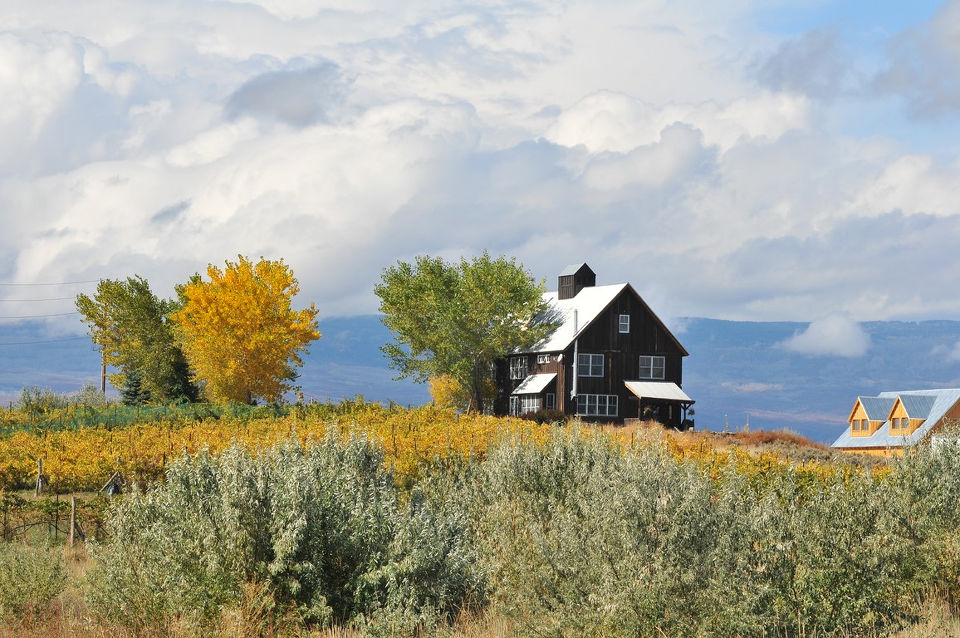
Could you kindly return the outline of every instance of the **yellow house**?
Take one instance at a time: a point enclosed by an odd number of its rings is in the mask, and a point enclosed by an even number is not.
[[[901,451],[904,447],[918,443],[940,429],[944,424],[960,418],[960,389],[934,389],[896,392],[884,392],[874,397],[858,397],[847,420],[847,427],[831,447],[847,452],[888,456]]]

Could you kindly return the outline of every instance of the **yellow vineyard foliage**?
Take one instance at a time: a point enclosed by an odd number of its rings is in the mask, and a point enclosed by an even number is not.
[[[256,451],[295,436],[305,446],[331,432],[344,437],[360,435],[380,443],[401,484],[418,477],[426,464],[453,457],[482,459],[492,447],[506,441],[536,444],[544,442],[554,427],[523,419],[472,414],[462,415],[434,405],[408,409],[361,402],[327,412],[293,409],[289,415],[271,418],[183,418],[144,423],[111,429],[105,426],[46,431],[40,429],[20,431],[0,438],[0,489],[22,488],[34,484],[38,458],[42,458],[51,489],[62,492],[99,489],[116,469],[128,480],[144,485],[161,477],[165,464],[179,455],[206,449],[214,453],[236,442]],[[604,436],[625,451],[632,448],[655,447],[665,450],[678,460],[696,464],[715,478],[732,469],[758,482],[771,473],[792,471],[812,483],[855,470],[843,464],[791,458],[771,451],[753,452],[734,447],[719,447],[700,439],[669,433],[659,426],[634,431],[629,428],[601,428],[585,425],[577,430],[581,436]],[[886,471],[882,466],[873,472]]]
[[[178,455],[207,449],[214,453],[236,442],[256,451],[293,437],[306,445],[332,431],[341,436],[361,435],[378,441],[401,481],[415,477],[424,464],[452,456],[483,457],[491,446],[507,439],[542,443],[548,435],[550,427],[521,419],[475,415],[458,415],[451,411],[429,406],[411,409],[384,408],[376,404],[368,404],[362,409],[332,418],[292,415],[269,419],[240,419],[228,418],[138,424],[120,429],[97,427],[56,431],[21,431],[0,439],[0,489],[28,486],[35,480],[38,458],[44,458],[44,472],[49,478],[50,488],[61,492],[99,489],[118,468],[125,478],[143,484],[161,477],[165,464]]]

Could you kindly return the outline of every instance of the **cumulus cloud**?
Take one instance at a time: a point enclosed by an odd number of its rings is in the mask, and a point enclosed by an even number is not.
[[[726,150],[743,141],[773,141],[791,130],[806,128],[809,122],[809,105],[803,97],[783,94],[775,95],[759,92],[749,98],[739,98],[721,106],[713,102],[693,104],[672,103],[657,107],[627,95],[603,91],[588,96],[560,114],[544,136],[564,146],[584,145],[591,152],[609,151],[624,152],[659,141],[663,131],[676,123],[682,123],[700,132],[706,144]]]
[[[857,322],[839,315],[833,315],[810,323],[807,329],[778,344],[782,348],[792,352],[813,356],[835,356],[852,358],[863,356],[870,347],[870,337]]]
[[[856,87],[851,57],[844,49],[836,33],[818,30],[813,30],[781,43],[772,54],[756,63],[757,78],[762,84],[776,91],[793,91],[824,99],[833,99]]]
[[[304,293],[328,315],[376,310],[371,290],[383,267],[425,252],[454,258],[488,249],[518,256],[537,276],[552,279],[567,261],[588,260],[602,282],[631,281],[662,316],[700,315],[745,319],[793,319],[800,308],[829,308],[856,319],[960,314],[960,301],[942,295],[960,275],[960,258],[950,241],[960,234],[960,167],[954,150],[904,152],[897,140],[835,133],[822,101],[848,80],[827,73],[838,46],[831,36],[784,37],[752,31],[728,12],[695,4],[571,3],[565,5],[426,3],[315,3],[295,0],[201,3],[137,0],[75,12],[51,3],[12,0],[14,9],[0,37],[0,131],[6,143],[0,151],[0,278],[9,281],[69,280],[142,274],[165,291],[206,264],[243,254],[285,258],[298,274]],[[753,10],[749,1],[732,8],[742,16]],[[800,77],[808,60],[816,74]],[[769,53],[758,68],[758,51]]]
[[[876,76],[875,86],[878,90],[906,97],[915,114],[923,116],[937,116],[960,108],[960,81],[956,72],[960,59],[960,2],[954,0],[944,4],[931,19],[913,27],[892,39],[889,44],[889,65]]]
[[[229,97],[225,109],[227,116],[232,119],[246,115],[274,119],[300,128],[327,119],[330,111],[341,104],[347,90],[337,65],[327,62],[304,69],[267,72],[253,78],[242,85]]]

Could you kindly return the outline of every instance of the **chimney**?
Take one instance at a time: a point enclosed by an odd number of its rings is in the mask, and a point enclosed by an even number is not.
[[[585,287],[591,287],[596,285],[596,275],[586,263],[568,265],[560,274],[558,278],[558,299],[561,300],[573,298]]]

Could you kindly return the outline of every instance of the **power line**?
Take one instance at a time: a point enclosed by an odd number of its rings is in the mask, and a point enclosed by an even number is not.
[[[25,319],[32,318],[59,317],[72,315],[80,313],[77,310],[72,312],[62,313],[47,314],[31,315],[9,316],[0,316],[0,319],[5,320]]]
[[[28,302],[49,301],[72,300],[76,297],[71,296],[69,297],[43,298],[29,299],[0,299],[0,302]]]
[[[80,281],[54,282],[0,282],[0,286],[49,286],[72,285],[76,285],[92,283],[97,283],[99,280],[84,280]]]
[[[0,346],[11,346],[30,345],[65,342],[86,339],[89,337],[73,337],[69,338],[57,339],[19,342],[0,342]]]

